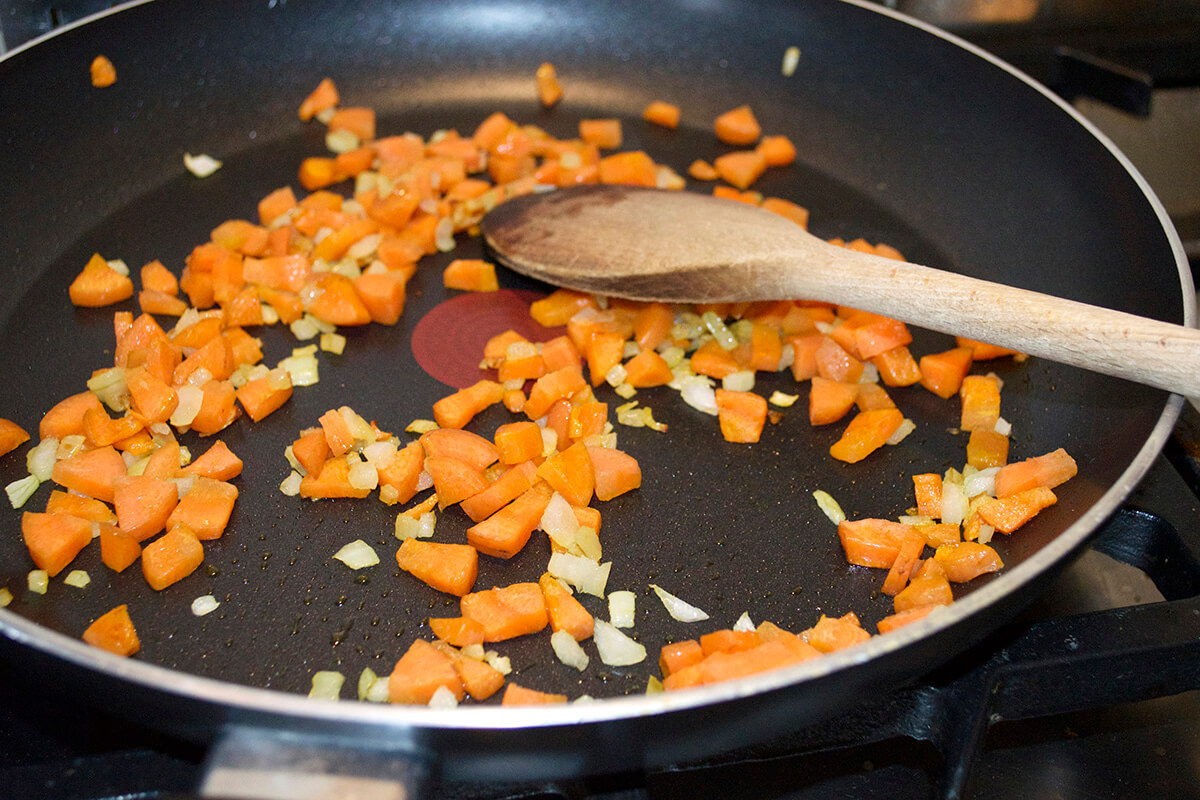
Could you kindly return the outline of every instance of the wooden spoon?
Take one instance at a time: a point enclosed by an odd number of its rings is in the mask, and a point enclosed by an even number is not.
[[[694,193],[618,186],[590,185],[515,198],[496,207],[482,220],[483,235],[498,260],[518,272],[563,287],[617,297],[674,302],[718,302],[801,298],[831,302],[885,315],[929,329],[962,336],[1193,397],[1200,397],[1200,331],[1193,329],[830,245],[779,215],[746,204]]]

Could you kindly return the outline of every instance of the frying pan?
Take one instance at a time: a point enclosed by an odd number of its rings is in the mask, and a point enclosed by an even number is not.
[[[1161,319],[1194,324],[1194,294],[1182,249],[1162,207],[1128,161],[1088,124],[1040,87],[980,51],[897,14],[854,2],[513,2],[373,3],[364,1],[158,2],[128,4],[0,59],[0,108],[5,109],[3,223],[0,227],[0,376],[5,386],[2,414],[34,430],[42,413],[112,359],[111,310],[73,310],[65,287],[93,251],[137,266],[156,257],[173,268],[224,218],[253,216],[257,197],[294,180],[300,158],[323,152],[322,131],[295,119],[298,101],[327,74],[339,84],[344,103],[376,107],[382,132],[470,130],[494,109],[568,137],[581,117],[624,118],[627,148],[644,148],[682,173],[692,159],[719,154],[708,121],[724,110],[749,102],[767,131],[786,134],[799,146],[798,164],[769,173],[756,188],[808,205],[815,233],[887,242],[924,263]],[[462,707],[451,712],[303,698],[316,670],[387,673],[429,616],[453,615],[454,604],[393,568],[392,509],[374,502],[300,501],[281,495],[285,445],[328,408],[346,404],[397,432],[450,390],[414,357],[410,337],[450,295],[439,284],[448,258],[481,254],[477,241],[465,241],[418,272],[400,324],[349,331],[346,354],[321,360],[322,379],[258,426],[240,420],[220,435],[246,462],[238,506],[226,537],[207,546],[205,567],[159,595],[146,588],[136,569],[110,576],[92,547],[74,564],[94,577],[83,591],[54,582],[45,596],[24,591],[29,561],[19,538],[19,512],[3,512],[0,581],[16,598],[0,615],[1,649],[42,691],[62,692],[213,746],[213,775],[337,752],[367,776],[431,762],[451,777],[542,777],[670,764],[830,717],[865,695],[900,685],[968,647],[1029,603],[1130,491],[1157,455],[1177,415],[1180,397],[1041,361],[989,364],[1005,381],[1003,415],[1014,424],[1013,458],[1065,446],[1081,466],[1052,509],[998,545],[1007,567],[964,588],[946,614],[803,665],[694,691],[644,695],[649,666],[573,671],[556,663],[543,636],[504,644],[520,684],[601,700],[549,708]],[[853,610],[870,626],[890,609],[877,572],[848,568],[810,492],[828,490],[852,517],[892,515],[911,505],[911,474],[962,465],[956,406],[915,388],[894,393],[919,432],[857,466],[834,464],[826,453],[839,431],[812,428],[795,409],[752,447],[724,443],[714,423],[659,389],[638,396],[671,430],[620,429],[620,444],[643,464],[644,488],[603,505],[603,541],[613,568],[609,589],[633,589],[640,600],[634,634],[653,655],[663,643],[707,631],[670,620],[645,587],[653,581],[709,612],[713,627],[729,627],[743,612],[796,630]],[[129,604],[144,650],[128,661],[85,647],[78,636],[93,618],[121,602]],[[535,579],[548,551],[536,541],[511,562],[482,564],[479,587]],[[482,328],[504,322],[489,312],[452,318],[432,363],[453,359]],[[531,76],[543,60],[557,64],[567,97],[550,112],[535,103]],[[639,123],[640,110],[654,98],[681,103],[685,123],[674,133]],[[357,537],[375,546],[383,563],[355,574],[329,557]],[[118,82],[104,91],[90,87],[86,66],[100,52],[116,63]],[[183,170],[184,152],[212,154],[225,166],[203,181]],[[268,364],[287,354],[295,342],[274,330],[262,332]],[[208,593],[222,601],[216,613],[195,618],[190,600]],[[438,538],[454,541],[466,524],[447,511]],[[795,75],[782,75],[781,56],[793,45],[802,52]],[[918,332],[917,352],[945,349],[948,339]],[[20,455],[0,461],[5,483],[24,474]],[[508,290],[546,289],[505,273]],[[488,432],[506,416],[491,413],[474,424]],[[792,388],[785,379],[763,378],[757,389]]]

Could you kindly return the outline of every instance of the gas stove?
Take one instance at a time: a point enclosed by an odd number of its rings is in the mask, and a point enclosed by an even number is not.
[[[903,690],[872,701],[823,725],[699,762],[638,774],[591,776],[548,784],[437,784],[434,795],[446,798],[479,799],[744,797],[777,799],[966,797],[975,800],[1018,797],[1200,798],[1200,423],[1200,411],[1188,403],[1164,454],[1122,508],[1104,525],[1092,547],[1064,572],[1036,605],[967,653]],[[1039,0],[893,0],[884,4],[956,33],[1003,57],[1060,93],[1122,149],[1154,187],[1180,233],[1193,264],[1200,253],[1200,19],[1200,2],[1177,0],[1043,2]],[[191,796],[203,772],[204,749],[44,694],[35,695],[0,691],[0,798],[166,798]],[[109,5],[105,2],[0,0],[0,52]],[[0,685],[13,686],[12,678],[0,664]]]

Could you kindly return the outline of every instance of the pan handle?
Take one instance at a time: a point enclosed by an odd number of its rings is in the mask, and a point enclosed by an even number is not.
[[[433,761],[429,754],[408,749],[365,748],[359,743],[351,746],[330,737],[280,730],[235,726],[225,731],[208,753],[204,775],[199,789],[201,797],[228,800],[372,800],[412,800],[426,795]]]

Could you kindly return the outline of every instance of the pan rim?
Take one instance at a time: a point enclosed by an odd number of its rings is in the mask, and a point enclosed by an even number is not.
[[[887,636],[875,637],[862,645],[787,668],[683,692],[603,698],[593,702],[534,708],[466,706],[451,711],[412,707],[324,701],[275,690],[233,684],[101,652],[72,637],[41,626],[6,609],[0,609],[0,634],[16,643],[143,688],[287,722],[303,720],[343,725],[347,723],[393,731],[406,727],[481,730],[556,727],[605,722],[679,712],[785,689],[794,685],[829,677],[847,668],[903,650],[917,641],[965,622],[1004,595],[1022,586],[1081,546],[1136,486],[1157,458],[1177,420],[1184,398],[1170,394],[1154,429],[1125,471],[1080,518],[1028,559],[947,608],[945,613],[925,618]],[[1196,326],[1196,291],[1181,241],[1163,205],[1140,172],[1100,129],[1044,86],[1006,62],[959,37],[901,13],[864,0],[840,0],[847,4],[885,15],[939,37],[1013,75],[1057,105],[1101,143],[1133,179],[1153,210],[1174,253],[1183,299],[1184,325]],[[0,55],[0,64],[40,43],[104,17],[149,3],[153,0],[131,0],[34,38]]]

